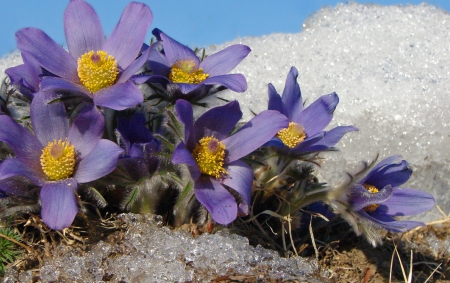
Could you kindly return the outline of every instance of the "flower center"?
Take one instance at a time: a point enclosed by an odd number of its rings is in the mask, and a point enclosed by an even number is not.
[[[63,142],[60,138],[58,141],[49,142],[47,146],[42,150],[42,154],[40,158],[41,165],[44,172],[48,178],[54,181],[59,180],[65,179],[71,176],[74,170],[75,164],[75,153],[74,146],[70,144],[71,143],[66,140]]]
[[[225,150],[226,148],[224,144],[213,137],[203,137],[196,146],[193,151],[193,156],[197,163],[202,174],[206,174],[214,177],[219,178],[224,175],[228,174],[224,168],[223,168],[225,156]]]
[[[114,57],[110,55],[106,52],[101,50],[96,52],[90,51],[82,55],[78,60],[78,67],[77,69],[79,78],[82,83],[89,91],[93,93],[110,86],[113,85],[119,72],[118,69],[117,63]]]
[[[371,193],[373,194],[379,192],[379,190],[374,186],[367,184],[363,184],[363,187]],[[374,212],[379,206],[379,204],[372,204],[363,208],[364,211],[369,212]]]
[[[290,122],[288,128],[285,128],[281,130],[277,133],[277,137],[281,139],[284,144],[290,148],[294,148],[295,147],[299,144],[306,138],[306,134],[302,125],[292,122]]]
[[[175,83],[183,83],[198,84],[200,83],[209,77],[209,74],[203,73],[203,68],[197,68],[195,62],[191,61],[177,61],[172,67],[169,74],[169,80]]]

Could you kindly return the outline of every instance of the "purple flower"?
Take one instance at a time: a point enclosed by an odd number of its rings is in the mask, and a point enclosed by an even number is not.
[[[149,8],[144,4],[132,2],[125,9],[119,22],[109,38],[105,40],[104,33],[99,18],[91,6],[82,0],[70,0],[64,14],[64,27],[69,53],[42,31],[34,28],[27,28],[19,30],[16,35],[18,49],[32,56],[42,68],[55,75],[43,77],[40,88],[45,91],[52,90],[63,92],[71,92],[93,100],[95,105],[121,110],[131,107],[143,101],[143,94],[129,79],[145,62],[148,56],[146,50],[140,57],[136,59],[141,49],[148,28],[152,20],[152,14]]]
[[[358,234],[364,233],[375,245],[377,238],[370,229],[371,226],[379,227],[394,232],[404,232],[418,226],[423,226],[424,222],[412,221],[402,221],[395,219],[399,216],[408,216],[418,214],[429,210],[434,207],[435,201],[432,195],[422,191],[413,189],[400,187],[408,180],[412,172],[405,160],[401,160],[399,156],[391,156],[378,163],[365,177],[353,184],[343,192],[341,196],[337,196],[335,201],[331,200],[332,203],[350,223]]]
[[[7,158],[0,166],[0,181],[17,176],[25,176],[35,185],[41,187],[40,198],[42,207],[41,216],[44,222],[51,228],[57,230],[65,228],[71,225],[78,211],[76,192],[78,183],[85,183],[93,181],[110,173],[116,166],[118,157],[123,151],[115,143],[101,138],[103,133],[104,123],[103,115],[92,105],[83,108],[70,126],[63,103],[47,103],[58,96],[51,93],[38,92],[32,102],[30,112],[34,135],[6,115],[0,115],[0,140],[9,145],[15,154],[15,158]],[[2,187],[4,191],[10,191],[15,188]],[[6,182],[0,182],[5,187]]]
[[[408,163],[404,160],[399,161],[400,156],[391,156],[378,163],[362,180],[355,184],[350,188],[349,197],[350,208],[361,216],[372,221],[387,230],[397,232],[403,232],[420,225],[425,225],[421,222],[411,221],[399,221],[393,218],[399,216],[405,216],[418,214],[429,210],[434,206],[435,202],[433,196],[425,192],[418,190],[398,187],[407,181],[412,173],[412,170],[408,167]]]
[[[269,99],[268,110],[277,110],[288,118],[290,122],[288,127],[280,131],[267,145],[278,147],[289,154],[294,155],[305,153],[328,150],[340,141],[344,134],[351,131],[357,131],[358,129],[352,126],[338,126],[329,131],[323,131],[326,126],[331,122],[334,111],[339,101],[338,95],[334,93],[322,96],[304,109],[300,88],[297,82],[298,70],[293,66],[288,74],[282,97],[277,93],[273,85],[269,83]]]
[[[147,82],[154,83],[160,83],[164,85],[170,84],[174,84],[178,87],[182,94],[187,95],[192,92],[197,91],[205,86],[220,85],[237,92],[244,92],[247,88],[247,83],[245,77],[241,74],[227,74],[233,69],[248,55],[251,50],[248,46],[238,44],[230,46],[218,52],[207,57],[202,61],[197,57],[193,50],[171,38],[156,28],[153,33],[159,41],[153,44],[150,48],[149,59],[148,63],[154,75]],[[149,78],[145,76],[142,80]]]
[[[121,117],[118,118],[117,130],[119,135],[120,145],[125,149],[124,153],[119,161],[120,166],[127,171],[129,175],[134,176],[138,180],[155,172],[159,163],[159,159],[154,154],[159,151],[161,143],[153,137],[152,133],[146,126],[146,121],[144,115],[136,113],[128,120]]]
[[[173,164],[187,164],[192,178],[195,182],[194,191],[197,199],[210,213],[213,219],[220,224],[229,224],[237,217],[238,213],[244,215],[248,214],[253,177],[253,171],[247,164],[239,159],[247,155],[261,146],[282,128],[287,126],[287,119],[276,111],[265,111],[256,116],[235,133],[228,136],[242,116],[238,101],[233,101],[223,106],[214,108],[206,112],[194,122],[192,107],[187,101],[181,99],[176,102],[175,107],[179,119],[185,126],[185,137],[184,142],[180,142],[174,152],[172,159]]]

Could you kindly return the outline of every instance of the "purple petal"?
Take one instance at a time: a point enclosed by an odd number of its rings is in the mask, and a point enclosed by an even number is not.
[[[208,56],[201,62],[199,67],[203,69],[203,72],[209,74],[211,77],[226,74],[236,67],[250,52],[251,50],[248,46],[239,44],[235,44],[228,47],[218,52]]]
[[[283,114],[287,116],[287,114],[284,108],[281,97],[276,91],[276,90],[273,85],[269,83],[268,88],[268,95],[269,99],[268,106],[268,110],[274,110],[278,111]]]
[[[384,229],[394,232],[398,232],[398,233],[407,231],[419,226],[425,226],[424,222],[412,221],[398,221],[392,217],[388,215],[380,213],[374,212],[369,214],[362,210],[358,212],[361,215],[377,224]]]
[[[207,177],[203,177],[198,179],[195,183],[194,189],[196,197],[201,204],[208,210],[212,217],[217,223],[221,224],[226,225],[230,223],[236,219],[237,215],[237,204],[235,199],[221,184],[214,180]]]
[[[41,142],[43,146],[47,146],[48,142],[58,141],[59,139],[63,140],[68,137],[69,123],[65,109],[64,104],[60,102],[56,102],[48,103],[51,101],[60,97],[52,92],[43,92],[41,91],[36,94],[30,106],[30,113],[33,129],[36,137]]]
[[[245,77],[241,74],[228,74],[226,75],[221,75],[212,77],[208,77],[207,79],[202,82],[202,84],[209,85],[220,85],[224,86],[233,91],[238,92],[243,92],[247,90],[247,83]]]
[[[89,99],[92,99],[92,93],[83,86],[80,84],[74,83],[61,78],[53,77],[46,77],[42,79],[41,84],[41,91],[52,91],[60,93],[67,93],[67,92],[75,94]]]
[[[330,93],[332,94],[322,96],[302,111],[298,117],[293,117],[292,121],[303,126],[305,130],[307,136],[314,135],[322,130],[329,124],[332,119],[334,111],[339,101],[339,99],[336,93]]]
[[[74,82],[78,82],[79,80],[77,70],[77,61],[65,50],[39,29],[31,28],[25,28],[20,30],[16,33],[17,47],[20,51],[25,51],[32,55],[40,65],[48,71],[56,75]]]
[[[30,183],[26,178],[20,177],[11,177],[13,178],[0,179],[0,195],[5,194],[5,192],[7,196],[25,196],[29,195],[30,191]],[[0,196],[0,198],[2,197],[4,196]]]
[[[386,159],[392,163],[385,162],[385,159],[372,169],[369,173],[361,182],[367,183],[374,186],[378,187],[382,187],[388,185],[395,187],[399,186],[403,184],[411,177],[412,171],[408,164],[405,160],[399,160],[398,156],[392,157]]]
[[[46,178],[43,172],[41,167],[33,166],[29,164],[23,162],[17,158],[6,158],[0,166],[0,179],[4,179],[9,178],[15,176],[22,176],[26,177],[33,183],[39,186],[43,185]],[[36,160],[39,161],[39,159]]]
[[[242,118],[242,112],[239,105],[238,101],[233,101],[228,104],[210,109],[198,118],[194,125],[194,140],[197,141],[204,137],[211,136],[215,137],[220,141],[226,138],[236,125],[238,121]]]
[[[291,67],[290,71],[287,77],[284,90],[283,89],[282,99],[285,111],[287,112],[287,115],[292,122],[299,116],[303,109],[303,103],[300,88],[297,82],[298,72],[295,67]]]
[[[132,83],[133,82],[127,81],[129,82],[119,84],[115,84],[111,86],[94,93],[94,102],[97,106],[101,106],[110,108],[116,110],[122,110],[133,107],[142,102],[143,102],[143,95],[137,86]]]
[[[266,110],[257,115],[234,134],[222,141],[226,147],[228,153],[226,159],[226,163],[230,163],[243,157],[255,150],[270,140],[280,130],[288,127],[288,119],[282,114],[277,111],[270,110]]]
[[[338,126],[329,131],[325,133],[324,137],[319,141],[311,146],[304,149],[304,151],[323,151],[328,149],[332,147],[337,144],[346,133],[353,131],[358,131],[358,128],[351,126]],[[380,186],[383,187],[385,186]]]
[[[188,47],[180,43],[168,36],[164,33],[160,31],[160,36],[163,43],[164,50],[165,56],[166,54],[167,62],[168,66],[172,67],[177,61],[190,61],[194,62],[196,66],[199,66],[199,59],[192,50]]]
[[[393,195],[387,200],[381,204],[377,210],[379,210],[391,216],[405,216],[418,214],[429,210],[433,208],[435,204],[435,200],[432,195],[422,191],[413,189],[403,188],[394,188]]]
[[[185,140],[184,140],[190,150],[194,149],[192,147],[194,146],[197,141],[194,141],[194,135],[190,136],[194,128],[193,127],[193,110],[191,104],[187,101],[182,99],[178,99],[175,104],[175,108],[177,115],[178,119],[184,124],[185,128]]]
[[[163,47],[163,43],[159,41],[152,44],[149,49],[150,49],[148,57],[148,63],[154,75],[159,75],[163,76],[167,78],[169,75],[171,68],[171,64],[170,66],[168,62],[166,56],[160,51]]]
[[[22,56],[24,64],[14,67],[6,69],[5,72],[10,78],[12,84],[21,84],[29,89],[33,92],[37,92],[39,89],[39,85],[40,81],[39,76],[41,73],[41,69],[38,63],[34,57],[27,52],[23,50]]]
[[[308,150],[321,140],[322,140],[325,134],[325,132],[320,132],[312,136],[307,138],[299,144],[294,148],[289,150],[291,152],[297,154],[308,152]]]
[[[104,117],[97,108],[93,105],[88,105],[83,108],[78,115],[74,120],[68,134],[68,139],[74,146],[78,154],[78,158],[83,159],[95,146],[101,138],[103,134],[104,126]]]
[[[181,93],[186,94],[187,94],[195,90],[203,84],[195,84],[179,83],[175,83],[172,85],[175,85],[180,89]]]
[[[77,198],[76,194],[77,184],[73,178],[61,181],[48,183],[43,186],[40,193],[40,197],[42,204],[41,217],[44,223],[52,229],[57,230],[61,230],[70,226],[78,212]]]
[[[132,2],[125,8],[119,21],[109,38],[104,45],[104,50],[110,54],[113,55],[121,69],[126,69],[136,58],[141,49],[143,43],[148,29],[152,21],[153,17],[152,13],[149,8],[149,7],[141,3]]]
[[[97,144],[90,152],[87,156],[80,161],[73,177],[79,183],[84,183],[96,180],[108,174],[114,170],[116,166],[119,155],[123,153],[123,150],[114,143],[108,140],[102,139]]]
[[[249,211],[249,206],[251,202],[251,194],[253,179],[253,172],[251,168],[244,162],[238,160],[228,164],[224,167],[229,175],[223,179],[222,183],[227,186],[236,191],[242,198],[244,202],[239,205],[240,212],[247,215]]]
[[[0,141],[6,142],[14,152],[17,158],[26,164],[34,168],[40,168],[40,162],[39,160],[42,153],[43,146],[35,136],[34,136],[23,127],[14,121],[13,119],[6,115],[0,115]]]
[[[350,188],[349,195],[349,199],[352,211],[358,211],[369,205],[374,204],[379,204],[384,202],[391,197],[393,193],[393,189],[391,186],[387,186],[382,189],[376,193],[372,193],[367,190],[361,185],[355,184]]]
[[[101,23],[94,9],[89,4],[82,0],[71,0],[68,5],[64,13],[64,28],[66,40],[70,54],[77,59],[81,57],[81,55],[90,51],[97,51],[101,50],[105,41],[104,34]]]
[[[136,60],[132,62],[130,66],[120,74],[120,76],[116,82],[116,84],[123,83],[129,80],[130,77],[132,76],[146,63],[149,51],[149,49],[148,49],[142,53]]]
[[[201,175],[200,170],[197,164],[197,163],[189,150],[188,150],[183,142],[180,142],[175,149],[171,160],[173,164],[185,164],[187,165],[190,172],[191,176],[194,181],[198,179]]]

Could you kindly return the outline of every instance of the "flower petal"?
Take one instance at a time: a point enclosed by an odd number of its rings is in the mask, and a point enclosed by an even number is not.
[[[17,47],[20,51],[25,51],[32,55],[40,65],[48,71],[56,75],[74,82],[78,82],[79,80],[77,70],[77,62],[67,51],[55,42],[46,34],[41,30],[33,28],[25,28],[20,30],[16,33]]]
[[[168,36],[163,32],[159,32],[159,35],[163,44],[164,52],[166,56],[167,60],[168,66],[172,67],[177,61],[192,61],[197,66],[199,66],[199,58],[195,54],[193,50],[186,46],[180,43]]]
[[[361,182],[369,184],[379,188],[389,185],[395,187],[399,186],[403,184],[411,177],[412,171],[408,164],[405,160],[398,160],[399,156],[394,158],[388,158],[391,163],[386,163],[384,159],[383,161],[372,169],[369,173]]]
[[[117,164],[118,159],[119,155],[123,153],[123,150],[114,143],[108,140],[102,139],[97,144],[90,152],[87,156],[80,161],[73,177],[78,183],[84,183],[96,180],[108,174],[114,170]]]
[[[151,45],[149,49],[148,62],[149,65],[151,70],[152,70],[154,75],[158,75],[163,76],[167,78],[169,75],[171,69],[171,65],[169,65],[166,56],[160,51],[164,48],[162,42],[158,41]]]
[[[188,101],[181,99],[180,99],[176,101],[175,106],[176,111],[178,119],[183,123],[185,127],[184,132],[185,130],[185,138],[184,140],[187,146],[190,150],[193,150],[193,146],[195,146],[196,140],[194,142],[194,134],[191,134],[194,129],[193,122],[193,110],[191,105]]]
[[[243,92],[247,90],[247,82],[245,78],[242,74],[228,74],[224,75],[221,75],[207,78],[207,79],[202,82],[202,84],[209,85],[220,85],[224,86],[233,91],[238,92]]]
[[[33,183],[39,186],[43,185],[46,178],[41,168],[36,166],[30,166],[30,164],[25,163],[17,158],[6,158],[0,166],[0,179],[4,179],[9,178],[15,176],[22,176],[26,177]]]
[[[73,178],[56,182],[50,182],[43,185],[40,193],[40,197],[42,204],[41,216],[44,223],[52,229],[57,230],[61,230],[70,226],[78,212],[77,198],[75,194],[77,188],[77,184]]]
[[[140,3],[132,2],[125,8],[118,23],[110,36],[104,46],[104,50],[110,54],[113,55],[121,69],[127,69],[136,58],[141,49],[143,43],[148,29],[152,21],[153,17],[152,13],[147,5]]]
[[[399,233],[407,231],[419,226],[425,226],[424,222],[412,221],[399,221],[388,215],[381,213],[374,212],[369,214],[362,210],[358,212],[358,213],[368,219],[377,224],[382,228],[386,230]]]
[[[173,164],[185,164],[187,165],[192,178],[194,181],[198,179],[201,175],[200,170],[197,164],[197,163],[189,150],[188,150],[183,142],[180,142],[175,149],[171,160]]]
[[[64,28],[67,45],[70,53],[73,57],[77,59],[81,57],[81,55],[90,51],[97,51],[101,50],[105,41],[104,34],[101,23],[94,9],[89,4],[82,0],[71,0],[68,5],[64,13]]]
[[[367,190],[360,184],[355,184],[350,188],[349,195],[349,200],[352,211],[357,211],[361,210],[367,206],[373,204],[379,204],[384,202],[391,197],[393,193],[393,189],[391,186],[387,186],[382,189],[376,193],[372,193]]]
[[[268,89],[268,95],[269,99],[268,104],[268,110],[274,110],[278,111],[283,114],[287,116],[287,114],[284,108],[281,97],[276,91],[275,87],[270,83],[269,82]]]
[[[85,87],[81,85],[61,78],[55,77],[44,77],[41,82],[41,91],[52,91],[66,95],[67,93],[76,95],[84,97],[88,99],[92,99],[92,94]]]
[[[27,178],[16,176],[18,177],[14,177],[3,179],[0,178],[0,197],[11,196],[16,197],[14,196],[24,197],[22,196],[32,195],[32,190],[30,190],[30,182]]]
[[[117,84],[108,87],[103,89],[95,93],[93,98],[94,102],[97,106],[101,106],[110,108],[116,110],[122,110],[133,107],[142,102],[143,102],[143,95],[137,86],[129,81],[125,83]]]
[[[146,62],[148,57],[149,49],[147,49],[134,61],[132,62],[128,68],[121,73],[117,81],[116,80],[116,84],[121,83],[123,83],[129,80],[131,76],[133,76]]]
[[[101,138],[103,134],[104,128],[104,116],[100,112],[93,104],[85,106],[74,120],[68,134],[68,140],[74,145],[76,150],[79,155],[78,158],[83,159],[95,146]]]
[[[43,146],[38,139],[7,115],[0,115],[0,141],[6,142],[14,152],[17,158],[26,164],[34,168],[39,168],[40,164],[40,156],[42,152]]]
[[[226,159],[226,163],[230,163],[243,157],[255,150],[270,140],[280,130],[288,127],[288,119],[282,114],[277,111],[271,110],[267,110],[262,112],[252,119],[234,134],[222,141],[226,147],[228,153]]]
[[[435,204],[435,200],[432,195],[422,191],[413,189],[405,188],[394,188],[393,195],[379,206],[378,210],[391,216],[405,216],[418,214],[429,210],[433,208]]]
[[[225,168],[228,174],[228,176],[223,179],[222,183],[227,186],[236,191],[243,199],[244,203],[240,203],[239,208],[240,212],[247,215],[249,211],[249,206],[251,202],[251,194],[253,179],[253,172],[251,168],[243,161],[238,160],[233,162],[226,165]]]
[[[329,124],[332,119],[334,111],[339,101],[339,99],[336,93],[332,93],[330,94],[321,96],[320,98],[315,101],[300,113],[299,117],[293,117],[294,122],[303,126],[305,130],[307,136],[314,135],[322,130]]]
[[[235,198],[218,182],[207,177],[201,177],[195,182],[194,189],[196,197],[201,204],[206,208],[213,218],[217,223],[225,225],[230,223],[236,219],[237,215],[237,204]]]
[[[353,131],[358,131],[359,129],[355,127],[351,126],[338,126],[329,131],[325,133],[324,137],[319,141],[311,146],[308,147],[303,150],[306,151],[323,151],[328,149],[332,147],[337,144],[346,133]],[[385,186],[380,186],[383,187]]]
[[[299,85],[297,81],[298,73],[297,69],[295,67],[291,67],[290,71],[287,77],[284,90],[283,89],[282,99],[285,111],[290,120],[290,121],[294,121],[299,116],[303,109],[303,103],[300,89]]]
[[[239,44],[235,44],[228,47],[220,51],[208,56],[201,62],[199,67],[203,69],[203,72],[209,74],[211,77],[226,74],[236,67],[250,52],[251,50],[248,46]]]
[[[4,71],[10,78],[12,84],[17,85],[20,89],[21,85],[22,85],[29,89],[33,93],[39,91],[39,86],[40,80],[39,76],[41,73],[41,69],[38,63],[31,54],[23,50],[22,56],[24,64],[9,68]],[[24,91],[21,88],[20,91]]]
[[[173,83],[171,84],[179,88],[180,92],[184,94],[187,94],[195,90],[203,84],[196,84],[178,83]]]
[[[227,137],[232,130],[233,130],[237,123],[242,117],[242,112],[239,105],[238,101],[234,101],[222,106],[212,108],[199,117],[196,121],[194,125],[194,140],[197,141],[204,137],[208,136],[212,136],[216,138],[220,141]]]
[[[30,107],[30,113],[33,129],[36,137],[41,142],[43,146],[47,146],[48,142],[58,141],[59,139],[63,140],[68,137],[69,123],[63,102],[56,102],[48,103],[53,100],[59,98],[59,96],[52,92],[45,92],[39,91],[35,96]]]

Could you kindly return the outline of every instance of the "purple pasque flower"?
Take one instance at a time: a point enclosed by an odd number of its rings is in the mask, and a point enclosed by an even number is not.
[[[76,191],[78,183],[85,183],[93,181],[110,173],[116,166],[119,155],[123,152],[115,143],[101,138],[103,133],[104,123],[103,115],[92,104],[83,108],[70,126],[63,103],[47,103],[58,97],[53,93],[37,92],[31,104],[30,114],[34,135],[6,115],[0,115],[0,140],[8,144],[15,153],[15,157],[6,159],[0,166],[0,180],[21,176],[27,177],[35,186],[40,186],[41,214],[42,220],[52,229],[59,230],[70,226],[78,211]],[[3,188],[5,192],[13,188]]]
[[[288,118],[290,122],[288,127],[280,131],[267,145],[273,146],[277,147],[291,155],[328,150],[340,141],[345,133],[359,130],[352,126],[338,126],[329,131],[324,131],[324,129],[331,121],[333,117],[333,113],[339,101],[338,95],[334,93],[323,95],[306,108],[304,108],[300,88],[297,82],[298,72],[296,68],[292,67],[287,77],[284,90],[281,96],[277,93],[273,85],[269,83],[269,88],[268,93],[269,97],[268,110],[277,110]]]
[[[159,151],[161,142],[154,138],[151,132],[146,125],[146,120],[143,114],[135,112],[129,120],[122,117],[118,118],[117,128],[119,143],[124,150],[124,153],[119,160],[119,162],[125,170],[127,170],[129,174],[135,176],[137,180],[150,175],[155,172],[159,164],[159,160],[154,154]]]
[[[192,106],[186,101],[181,99],[176,102],[175,107],[179,119],[185,126],[185,139],[177,145],[172,158],[173,164],[186,164],[194,181],[194,191],[197,199],[209,212],[214,220],[221,224],[228,224],[235,220],[238,214],[248,215],[253,179],[253,171],[241,158],[249,154],[261,146],[281,129],[287,126],[288,122],[286,118],[276,111],[264,111],[252,119],[232,135],[228,136],[242,116],[238,101],[234,101],[222,106],[213,108],[206,112],[194,122]],[[236,194],[240,200],[236,200]]]
[[[41,67],[54,75],[44,77],[41,82],[41,89],[45,91],[52,90],[60,92],[70,92],[93,100],[95,105],[121,110],[134,106],[143,101],[143,96],[140,90],[129,79],[146,61],[148,56],[146,51],[138,58],[148,28],[152,20],[152,14],[149,8],[144,4],[133,2],[126,7],[118,23],[109,38],[105,40],[104,33],[99,19],[92,6],[82,0],[70,0],[64,14],[64,27],[69,53],[41,30],[33,28],[25,28],[18,31],[16,35],[18,49],[31,55]]]
[[[176,85],[182,94],[189,96],[190,93],[207,86],[220,85],[230,89],[236,92],[244,92],[247,88],[247,83],[245,77],[241,74],[227,74],[233,69],[251,52],[250,47],[240,44],[232,45],[214,54],[208,56],[201,62],[193,50],[182,44],[176,41],[158,29],[154,29],[153,34],[157,37],[158,41],[151,46],[148,59],[148,63],[153,73],[147,82],[154,83],[160,83],[164,85]],[[137,80],[145,80],[149,77],[144,77]]]
[[[432,195],[422,191],[413,189],[400,187],[407,181],[412,173],[412,171],[405,160],[401,160],[401,156],[392,156],[383,160],[373,167],[369,173],[359,181],[353,183],[339,195],[335,196],[335,200],[330,201],[341,212],[342,216],[348,220],[358,234],[364,233],[372,241],[374,245],[378,242],[376,237],[369,227],[373,226],[381,228],[394,232],[404,232],[416,227],[426,225],[422,222],[401,220],[395,219],[399,216],[408,216],[418,214],[429,210],[434,207],[435,201]]]

